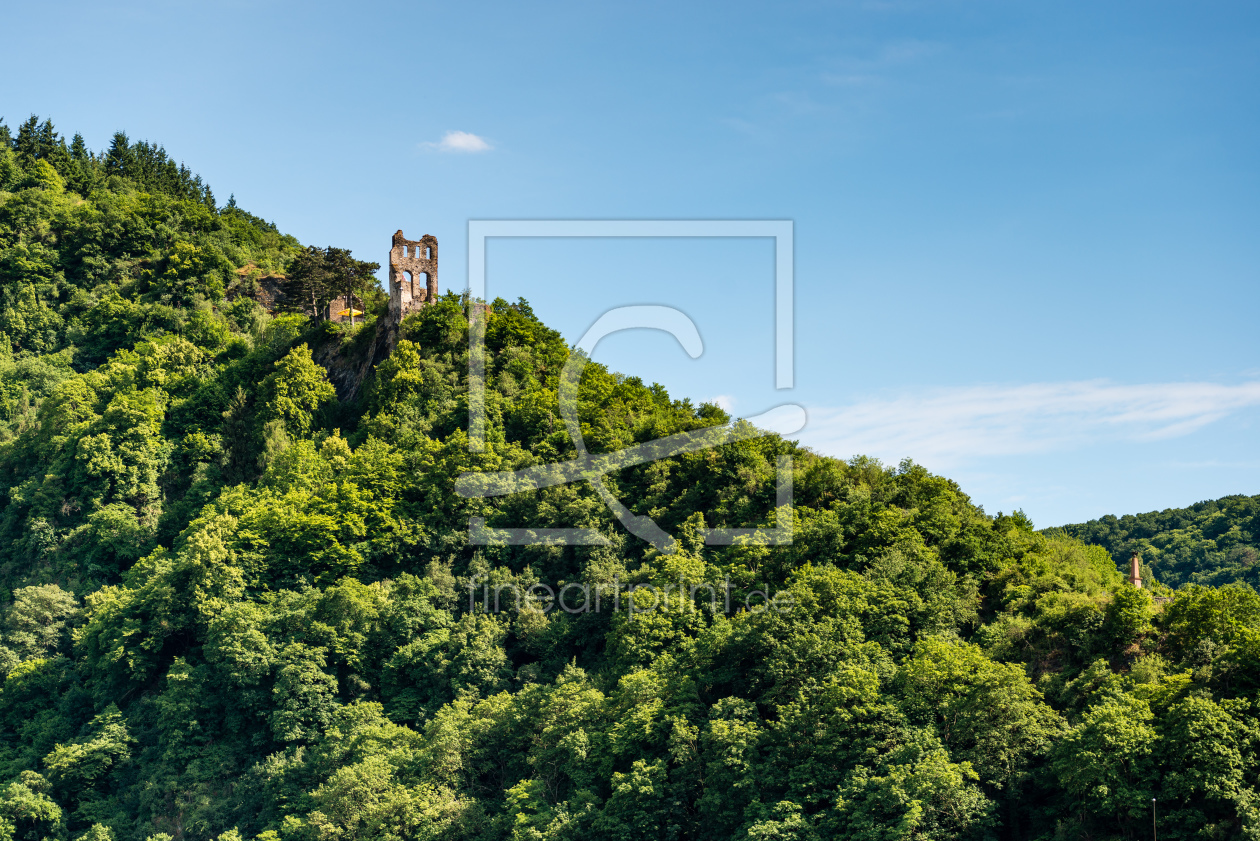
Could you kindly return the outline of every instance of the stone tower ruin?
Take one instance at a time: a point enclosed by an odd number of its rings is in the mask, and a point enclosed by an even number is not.
[[[427,234],[416,241],[407,240],[400,229],[393,236],[389,265],[389,322],[396,327],[406,315],[435,300],[438,294],[438,244],[435,237]]]

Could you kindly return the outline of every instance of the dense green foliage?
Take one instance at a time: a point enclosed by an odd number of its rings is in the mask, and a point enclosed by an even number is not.
[[[987,516],[953,483],[907,461],[893,470],[865,458],[840,463],[769,435],[627,469],[607,479],[616,496],[678,537],[679,551],[664,555],[625,533],[586,482],[479,500],[454,493],[460,474],[551,463],[575,456],[556,402],[567,346],[521,302],[494,301],[487,316],[487,449],[469,452],[467,384],[469,302],[450,294],[405,321],[400,342],[353,404],[339,403],[319,360],[365,353],[367,331],[263,312],[247,297],[222,297],[251,267],[281,268],[299,246],[236,208],[215,209],[208,190],[145,145],[121,175],[36,126],[0,148],[0,240],[5,244],[8,347],[3,377],[17,389],[0,454],[0,577],[9,597],[0,621],[0,838],[327,841],[334,839],[1042,839],[1139,837],[1150,825],[1150,798],[1159,797],[1161,839],[1260,837],[1260,596],[1247,586],[1186,588],[1167,606],[1126,585],[1107,551],[1064,535],[1038,535],[1023,514]],[[585,440],[595,451],[731,422],[723,412],[589,364],[577,395]],[[792,544],[705,546],[704,528],[774,525],[779,456],[793,457]],[[607,536],[608,546],[469,546],[470,517],[494,527],[585,527]],[[560,610],[537,584],[565,587]]]
[[[1256,588],[1260,583],[1260,496],[1230,495],[1217,500],[1200,502],[1187,508],[1116,517],[1111,515],[1085,523],[1063,526],[1062,532],[1087,542],[1105,547],[1119,564],[1127,565],[1132,552],[1138,550],[1145,566],[1144,575],[1151,574],[1162,583],[1175,588],[1190,583],[1218,586],[1234,582],[1245,582]]]

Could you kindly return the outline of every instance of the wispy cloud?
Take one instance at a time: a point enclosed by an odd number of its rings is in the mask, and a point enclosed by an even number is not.
[[[735,403],[735,398],[730,395],[720,394],[706,401],[715,405],[727,412],[732,411]]]
[[[427,142],[420,144],[422,148],[432,151],[462,153],[477,153],[489,151],[494,148],[485,138],[471,133],[456,130],[447,132],[439,142]]]
[[[1100,441],[1151,441],[1189,434],[1235,411],[1260,404],[1260,381],[1231,385],[1207,383],[1181,383],[1117,385],[1102,380],[1010,386],[981,386],[945,389],[868,400],[846,407],[809,409],[810,423],[800,436],[803,442],[825,453],[843,457],[864,453],[893,463],[905,456],[939,469],[985,457],[1063,451]]]
[[[865,55],[847,54],[834,58],[831,70],[822,72],[820,78],[827,85],[846,87],[869,87],[887,82],[890,74],[916,67],[946,51],[944,43],[911,39],[886,42]]]

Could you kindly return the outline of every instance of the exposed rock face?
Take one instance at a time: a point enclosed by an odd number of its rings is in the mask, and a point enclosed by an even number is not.
[[[256,291],[253,296],[268,312],[274,312],[285,297],[282,287],[284,275],[266,275],[256,279]]]
[[[338,338],[316,344],[312,349],[312,355],[315,362],[325,368],[330,382],[334,387],[339,402],[354,402],[362,393],[363,387],[375,366],[388,357],[391,348],[385,340],[389,333],[387,324],[378,321],[374,334],[369,342],[348,347],[344,346]]]

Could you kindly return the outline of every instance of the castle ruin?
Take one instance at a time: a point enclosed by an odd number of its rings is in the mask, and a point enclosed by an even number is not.
[[[415,242],[404,237],[402,230],[398,230],[393,236],[389,265],[389,323],[396,327],[406,315],[417,310],[436,299],[438,294],[438,242],[432,235],[425,235]]]
[[[315,361],[324,368],[341,401],[352,402],[357,398],[365,382],[369,381],[372,369],[390,356],[397,346],[402,319],[435,301],[438,296],[438,243],[434,236],[426,235],[417,240],[408,240],[400,229],[393,236],[390,252],[388,282],[389,302],[385,317],[377,320],[372,344],[365,351],[337,340],[318,343],[312,350]],[[356,318],[355,310],[367,309],[360,297],[343,293],[332,300],[323,312],[333,320],[350,320]],[[273,310],[283,297],[282,277],[262,278],[254,298]]]

